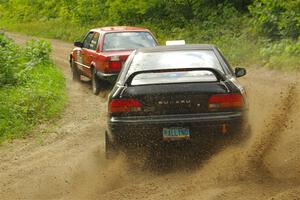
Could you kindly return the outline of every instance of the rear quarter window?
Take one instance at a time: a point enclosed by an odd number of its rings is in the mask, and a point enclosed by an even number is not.
[[[98,49],[97,48],[99,38],[100,34],[97,32],[95,32],[91,41],[89,45],[89,49],[94,50]]]

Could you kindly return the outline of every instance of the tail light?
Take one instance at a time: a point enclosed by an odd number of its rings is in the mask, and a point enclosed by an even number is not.
[[[109,64],[110,69],[113,71],[120,71],[122,66],[122,62],[118,61],[110,61]]]
[[[209,99],[208,104],[208,108],[211,109],[218,109],[235,108],[241,108],[244,106],[244,102],[243,97],[241,94],[219,94],[217,95],[212,95]]]
[[[138,100],[132,99],[113,99],[109,104],[109,112],[112,113],[122,113],[127,112],[125,113],[133,112],[137,112],[141,111],[141,107],[142,105]]]
[[[109,67],[111,71],[120,71],[122,67],[122,62],[120,60],[119,56],[112,56],[111,58],[110,56]]]

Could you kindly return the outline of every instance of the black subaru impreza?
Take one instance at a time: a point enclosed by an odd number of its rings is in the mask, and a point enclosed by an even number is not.
[[[152,146],[169,143],[199,144],[203,141],[215,142],[222,140],[237,138],[244,134],[244,129],[247,125],[247,103],[244,89],[235,78],[246,75],[246,69],[236,67],[234,71],[217,48],[212,45],[178,45],[176,46],[164,46],[140,49],[133,52],[126,61],[115,85],[108,98],[108,111],[107,130],[105,134],[106,150],[108,154],[120,148],[125,148],[129,146]]]

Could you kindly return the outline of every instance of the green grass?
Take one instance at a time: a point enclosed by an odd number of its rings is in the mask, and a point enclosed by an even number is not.
[[[0,89],[0,143],[8,139],[18,138],[27,134],[37,125],[58,115],[64,107],[66,101],[65,82],[62,72],[51,64],[46,65],[40,65],[31,70],[31,75],[32,79],[23,85],[17,86],[5,87]]]
[[[25,48],[21,48],[12,41],[0,34],[0,54],[0,74],[1,80],[6,80],[0,82],[0,144],[4,141],[24,136],[30,132],[37,125],[56,116],[58,116],[64,107],[66,100],[65,79],[62,72],[51,62],[50,57],[51,47],[49,43],[41,40],[37,41],[33,40],[28,42]]]
[[[22,33],[27,35],[44,37],[49,38],[60,39],[66,41],[71,41],[80,40],[83,35],[90,29],[96,26],[86,25],[88,26],[80,26],[67,22],[63,22],[60,20],[51,20],[42,22],[40,21],[36,21],[19,23],[15,21],[7,20],[1,20],[0,23],[0,29],[10,32],[15,32]]]

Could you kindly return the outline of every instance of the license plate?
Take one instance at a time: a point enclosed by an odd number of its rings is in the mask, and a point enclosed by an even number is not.
[[[186,128],[163,128],[163,140],[176,140],[189,139],[190,137],[190,130]]]

